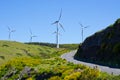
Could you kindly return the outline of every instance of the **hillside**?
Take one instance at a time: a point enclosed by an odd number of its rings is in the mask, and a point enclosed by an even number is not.
[[[24,45],[24,43],[9,41],[0,41],[0,65],[5,62],[8,61],[13,58],[26,57],[30,57],[39,58],[43,59],[52,57],[57,55],[59,55],[54,53],[57,53],[62,50],[65,50],[66,48],[67,51],[76,49],[78,48],[78,44],[66,44],[60,45],[61,49],[55,49],[55,44],[45,43],[37,43],[39,42],[33,43],[25,43]]]
[[[51,54],[53,54],[57,52],[58,51],[53,48],[48,47],[44,46],[41,46],[29,45],[17,42],[9,41],[0,41],[0,64],[4,63],[4,62],[8,61],[13,58],[26,57],[42,58],[50,58],[51,56]]]
[[[119,19],[115,21],[115,23],[109,26],[105,29],[95,33],[95,34],[89,37],[83,42],[81,46],[79,46],[79,48],[75,56],[76,59],[85,60],[90,62],[99,63],[97,64],[107,65],[113,67],[120,67],[120,19]]]
[[[110,75],[105,73],[100,72],[100,70],[95,68],[96,69],[92,69],[86,66],[79,64],[75,64],[68,62],[65,60],[60,58],[61,54],[65,53],[69,51],[70,51],[70,49],[62,48],[58,49],[45,46],[36,45],[30,44],[25,44],[17,42],[9,41],[0,41],[0,80],[94,80],[106,80],[104,79],[111,80],[118,80],[120,79],[119,76]]]
[[[50,66],[51,68],[57,66],[57,64],[64,63],[65,61],[61,59],[58,58],[60,57],[57,57],[64,53],[70,51],[64,48],[62,48],[58,49],[45,46],[37,45],[32,45],[31,43],[31,45],[18,42],[12,41],[0,41],[0,80],[16,80],[14,79],[26,80],[23,78],[29,78],[29,75],[26,74],[30,74],[39,79],[39,73],[41,72],[45,72],[47,69],[49,72],[50,68],[49,70]],[[37,72],[34,71],[38,70],[37,71]],[[26,75],[28,76],[23,76]]]

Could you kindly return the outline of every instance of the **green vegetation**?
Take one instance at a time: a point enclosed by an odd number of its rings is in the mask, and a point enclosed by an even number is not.
[[[70,50],[74,50],[78,48],[79,44],[60,44],[60,48],[65,48]],[[27,44],[33,44],[31,45],[35,44],[34,45],[46,46],[54,48],[56,48],[56,44],[50,43],[42,43],[36,42],[33,42],[29,43],[24,43]]]
[[[68,62],[67,61],[60,58],[60,55],[66,52],[70,51],[70,49],[63,48],[59,49],[48,47],[47,46],[33,45],[32,44],[30,45],[17,42],[4,41],[0,41],[0,64],[1,62],[0,69],[0,80],[18,80],[16,79],[25,80],[119,80],[120,78],[120,76],[117,76],[109,75],[105,73],[101,73],[99,69],[92,69],[86,66],[79,64],[79,65]]]
[[[118,54],[119,54],[120,50],[120,42],[114,46],[113,49],[113,53]]]
[[[114,25],[119,24],[120,22],[120,18],[118,19],[117,19]]]

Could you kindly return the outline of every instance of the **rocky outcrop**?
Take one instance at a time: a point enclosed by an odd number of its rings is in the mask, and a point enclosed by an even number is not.
[[[104,61],[108,62],[115,61],[113,62],[117,63],[115,62],[120,63],[120,57],[119,59],[120,55],[120,19],[118,19],[115,23],[109,26],[105,29],[98,32],[97,32],[91,36],[87,38],[86,39],[79,48],[77,54],[76,52],[75,58],[80,58],[78,59],[85,58],[91,60],[93,59],[97,61]]]
[[[120,21],[119,23],[120,19],[119,19],[112,25],[111,25],[105,29],[99,32],[98,32],[91,36],[86,39],[83,43],[81,47],[83,48],[81,49],[85,49],[84,50],[90,47],[97,46],[101,46],[102,43],[108,43],[113,44],[119,42],[120,42]]]

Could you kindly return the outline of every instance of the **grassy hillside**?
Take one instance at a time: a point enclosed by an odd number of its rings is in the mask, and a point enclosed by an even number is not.
[[[78,65],[71,63],[67,62],[66,60],[62,60],[60,57],[60,55],[64,53],[69,51],[69,50],[64,48],[58,49],[45,46],[35,45],[30,45],[17,42],[7,41],[0,41],[0,64],[0,80],[37,80],[116,80],[114,79],[119,80],[120,78],[119,76],[117,76],[109,75],[105,73],[101,73],[99,69],[92,69],[86,66],[80,64]]]
[[[47,58],[51,57],[51,54],[57,55],[55,53],[60,50],[56,50],[56,49],[44,46],[39,46],[31,45],[27,45],[22,43],[16,42],[4,41],[0,41],[0,64],[2,64],[4,62],[16,57],[18,58],[19,57],[27,57],[42,58]]]
[[[95,33],[95,34],[87,38],[84,42],[79,48],[77,54],[76,53],[75,58],[80,59],[82,59],[96,63],[104,65],[107,65],[111,67],[120,67],[120,19],[119,19],[115,21],[115,23],[109,26],[105,29]]]

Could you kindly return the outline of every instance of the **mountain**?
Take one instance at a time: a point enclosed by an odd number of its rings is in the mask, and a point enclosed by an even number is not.
[[[85,40],[79,48],[75,56],[74,57],[74,58],[82,60],[86,60],[87,61],[96,63],[110,66],[119,67],[120,65],[120,19],[117,19],[114,24],[113,24],[109,26],[105,29],[101,30],[102,31],[97,32],[91,36],[85,39]]]

